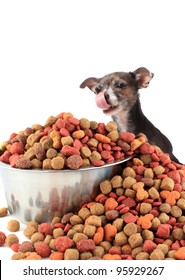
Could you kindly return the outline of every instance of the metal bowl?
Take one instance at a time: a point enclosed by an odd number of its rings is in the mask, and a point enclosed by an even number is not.
[[[121,172],[125,162],[129,160],[132,157],[128,157],[121,161],[116,162],[99,167],[88,167],[77,170],[43,170],[31,169],[27,170],[14,168],[7,164],[0,162],[0,182],[3,186],[9,211],[12,214],[22,222],[25,223],[29,221],[36,221],[40,223],[43,222],[51,221],[54,216],[62,216],[67,213],[72,212],[74,213],[78,211],[83,204],[88,202],[98,194],[99,185],[101,181],[108,179]]]

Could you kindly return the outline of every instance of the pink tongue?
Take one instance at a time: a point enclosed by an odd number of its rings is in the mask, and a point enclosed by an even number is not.
[[[96,105],[100,108],[104,110],[106,110],[110,108],[110,106],[107,102],[105,98],[104,92],[100,92],[97,96],[96,94],[95,102],[96,100]]]

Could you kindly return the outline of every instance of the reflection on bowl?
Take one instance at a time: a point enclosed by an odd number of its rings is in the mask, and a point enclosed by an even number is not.
[[[68,212],[72,212],[74,213],[78,211],[82,205],[88,202],[98,194],[98,187],[101,181],[108,179],[122,171],[124,163],[132,157],[128,157],[121,161],[116,162],[99,167],[88,167],[77,170],[45,170],[29,169],[29,170],[13,168],[9,164],[0,163],[0,182],[4,189],[7,202],[10,213],[12,214],[22,222],[25,223],[29,221],[34,220],[40,223],[42,222],[51,221],[54,216],[62,216]]]

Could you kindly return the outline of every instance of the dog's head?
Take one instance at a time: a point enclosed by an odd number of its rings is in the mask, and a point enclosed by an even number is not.
[[[96,103],[99,108],[103,109],[103,113],[110,115],[114,115],[121,111],[129,110],[133,106],[136,101],[138,97],[138,90],[142,88],[146,88],[149,84],[150,80],[153,78],[154,74],[149,72],[146,68],[142,67],[132,72],[117,72],[109,74],[101,78],[90,77],[83,81],[80,87],[83,88],[87,87],[96,94]]]

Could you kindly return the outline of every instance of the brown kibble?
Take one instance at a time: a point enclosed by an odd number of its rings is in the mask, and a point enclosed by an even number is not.
[[[92,215],[87,218],[85,223],[91,225],[93,225],[97,227],[101,227],[102,225],[102,221],[100,217],[96,215]]]
[[[118,128],[117,124],[113,121],[111,121],[107,123],[105,127],[108,132],[110,132],[118,129]]]
[[[24,241],[23,243],[19,245],[19,249],[18,250],[23,253],[29,252],[33,252],[34,251],[34,247],[32,243],[28,241]]]
[[[111,183],[113,188],[117,188],[122,187],[123,181],[122,177],[118,175],[116,175],[111,179],[110,183]]]
[[[37,229],[36,228],[32,226],[33,227],[29,226],[31,227],[27,227],[24,231],[25,232],[23,232],[25,236],[29,239],[30,239],[32,235],[36,232],[37,232]]]
[[[125,167],[127,168],[124,168],[122,174],[123,178],[130,177],[135,178],[136,174],[133,168],[129,167]]]
[[[43,163],[42,167],[44,170],[48,169],[52,169],[51,163],[51,159],[48,158],[44,160]]]
[[[96,246],[92,253],[94,254],[92,255],[98,257],[102,258],[105,253],[105,251],[103,247],[101,246]]]
[[[39,255],[35,252],[27,252],[24,254],[25,258],[23,259],[28,260],[41,260],[42,259],[40,255]]]
[[[116,245],[120,245],[121,246],[126,245],[128,241],[127,242],[128,238],[127,235],[122,231],[118,232],[117,232],[115,236],[115,241]]]
[[[143,241],[143,239],[140,233],[135,233],[131,235],[128,239],[128,241],[132,249],[142,245]]]
[[[164,173],[165,169],[163,166],[159,165],[155,167],[154,166],[153,170],[156,175],[160,175],[160,174]]]
[[[78,215],[74,215],[70,217],[70,222],[73,226],[74,225],[83,223],[82,217],[81,219]]]
[[[56,170],[60,170],[64,168],[64,158],[60,157],[57,156],[57,157],[52,158],[51,161],[51,167]]]
[[[5,207],[1,207],[0,210],[0,217],[4,217],[8,215],[8,208]]]
[[[25,254],[21,252],[17,252],[15,253],[11,256],[11,260],[23,260],[25,258]]]
[[[56,238],[60,236],[64,236],[64,230],[61,228],[55,228],[53,231],[53,237]]]
[[[184,240],[185,238],[185,234],[182,228],[176,228],[172,230],[172,236],[174,239],[175,240]]]
[[[159,194],[158,190],[154,187],[151,187],[148,191],[150,197],[155,200],[156,199],[158,199],[160,195]]]
[[[176,218],[178,218],[182,216],[182,209],[179,207],[175,205],[171,207],[171,215]]]
[[[81,208],[78,213],[78,216],[84,220],[86,220],[91,214],[90,210],[87,208]]]
[[[87,236],[89,237],[87,238],[92,238],[93,237],[95,233],[97,228],[95,226],[91,225],[85,225],[84,230],[83,228],[83,233]]]
[[[38,229],[38,223],[34,221],[31,221],[27,223],[27,228],[34,227],[37,231]]]
[[[123,180],[123,188],[125,189],[130,188],[136,183],[136,179],[133,178],[129,176],[127,177]]]
[[[37,242],[45,240],[44,239],[44,235],[42,233],[37,232],[33,233],[33,235],[31,237],[31,241],[33,244]]]
[[[174,187],[174,180],[168,177],[167,177],[163,179],[161,183],[161,189],[165,190],[172,191]]]
[[[110,182],[111,181],[105,180],[101,182],[100,185],[100,189],[103,194],[107,194],[111,192],[112,188],[112,186]]]
[[[183,198],[179,198],[181,199],[177,200],[177,206],[183,210],[185,210],[185,199]]]
[[[78,250],[74,248],[69,248],[68,250],[67,248],[64,254],[64,260],[78,260],[80,255]]]
[[[159,208],[160,211],[164,213],[169,214],[171,211],[171,205],[167,203],[162,203]]]
[[[156,249],[158,248],[154,249],[152,253],[150,255],[149,259],[152,260],[164,260],[164,254],[162,250],[160,249]]]
[[[149,203],[142,202],[140,206],[140,211],[141,215],[144,215],[148,213],[152,210],[152,205]]]
[[[9,247],[12,247],[10,246],[16,243],[19,243],[19,241],[18,237],[14,234],[11,234],[7,236],[5,240],[5,245]]]
[[[91,156],[91,150],[87,147],[82,147],[81,150],[81,154],[83,158],[87,158]]]
[[[129,223],[125,225],[123,230],[126,235],[129,236],[130,236],[137,233],[137,225],[135,223],[131,222],[132,223]],[[136,236],[137,238],[137,235]]]
[[[15,232],[19,230],[20,228],[20,222],[16,220],[9,220],[7,225],[7,229],[12,232]]]
[[[99,216],[103,214],[104,214],[104,206],[100,203],[96,203],[94,204],[90,207],[90,211],[92,215],[96,215]]]
[[[149,260],[150,255],[148,254],[150,253],[145,252],[141,252],[137,254],[135,258],[137,260]]]
[[[89,120],[85,118],[82,118],[78,121],[80,121],[80,125],[81,129],[89,129],[91,124],[92,127],[92,125],[95,125],[95,121],[94,124],[93,123],[89,123],[91,122]]]
[[[53,148],[49,148],[46,153],[46,157],[50,159],[55,158],[57,155],[57,150]]]

